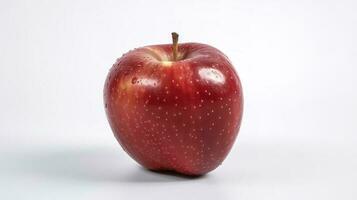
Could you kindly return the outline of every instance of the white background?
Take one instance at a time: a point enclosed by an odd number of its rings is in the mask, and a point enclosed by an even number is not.
[[[194,0],[166,1],[153,0],[147,1],[87,1],[44,1],[36,0],[20,1],[0,0],[0,199],[149,199],[357,199],[357,165],[357,92],[357,2],[353,0],[272,0],[198,1]],[[102,91],[107,72],[116,59],[128,50],[145,45],[171,42],[170,34],[173,30],[180,33],[180,42],[201,42],[215,46],[227,54],[235,65],[243,84],[245,99],[244,119],[237,142],[222,166],[204,177],[193,179],[153,173],[141,168],[121,150],[113,136],[106,119],[102,99]]]

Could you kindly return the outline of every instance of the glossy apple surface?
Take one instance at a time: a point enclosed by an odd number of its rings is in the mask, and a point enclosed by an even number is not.
[[[228,154],[238,134],[242,117],[243,105],[242,87],[238,76],[228,58],[218,50],[208,45],[196,43],[183,43],[178,46],[177,60],[173,62],[172,53],[172,45],[156,45],[143,47],[130,51],[117,60],[109,72],[104,89],[104,101],[108,120],[116,138],[127,153],[135,160],[143,166],[152,170],[169,170],[188,175],[202,175],[218,167]]]

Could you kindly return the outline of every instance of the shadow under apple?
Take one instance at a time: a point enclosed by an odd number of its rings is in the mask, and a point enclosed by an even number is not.
[[[101,182],[116,182],[135,183],[158,182],[167,182],[188,181],[205,177],[206,176],[194,177],[185,176],[172,172],[156,172],[145,169],[137,165],[127,157],[120,155],[119,149],[108,149],[98,148],[96,149],[80,149],[48,150],[31,152],[20,155],[13,156],[13,165],[12,170],[16,170],[16,168],[23,173],[33,174],[53,179],[62,180],[88,181]]]

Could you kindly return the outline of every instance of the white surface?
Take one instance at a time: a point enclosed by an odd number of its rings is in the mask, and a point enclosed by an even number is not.
[[[2,1],[0,3],[0,137],[0,199],[196,199],[356,199],[357,169],[357,125],[356,60],[357,52],[357,1],[306,0],[300,1],[267,0],[239,1],[128,1]],[[226,53],[235,65],[243,83],[245,99],[244,119],[238,140],[229,156],[221,167],[204,177],[194,179],[151,173],[140,168],[120,148],[112,135],[105,117],[102,101],[102,90],[107,72],[117,57],[128,50],[144,45],[170,42],[170,31],[180,32],[180,42],[194,41],[211,44]]]

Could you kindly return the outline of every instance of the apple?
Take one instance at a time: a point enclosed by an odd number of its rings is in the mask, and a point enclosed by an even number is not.
[[[243,95],[240,80],[231,62],[221,51],[209,45],[197,43],[186,43],[178,44],[178,37],[177,33],[172,33],[173,44],[156,45],[146,46],[130,51],[117,60],[111,69],[107,77],[104,89],[104,100],[107,117],[116,138],[124,150],[141,165],[151,170],[158,171],[173,171],[186,175],[202,175],[215,169],[221,164],[229,152],[238,134],[241,122],[243,109]]]

